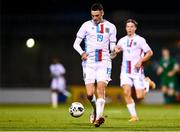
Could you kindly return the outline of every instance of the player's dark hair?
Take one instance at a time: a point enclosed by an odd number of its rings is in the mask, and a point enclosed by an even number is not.
[[[102,4],[98,3],[94,3],[91,7],[92,12],[93,11],[96,11],[101,10],[99,11],[103,10],[103,8]]]
[[[132,23],[137,27],[138,25],[137,21],[136,21],[133,19],[128,19],[126,22],[126,24],[131,22]]]
[[[169,52],[169,48],[167,47],[162,47],[162,50],[168,50]]]

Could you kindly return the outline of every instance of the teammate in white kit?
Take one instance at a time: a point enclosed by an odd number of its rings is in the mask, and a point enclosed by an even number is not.
[[[135,107],[135,103],[131,95],[131,89],[134,85],[136,93],[136,97],[139,99],[143,99],[148,91],[147,87],[151,86],[150,87],[154,88],[155,86],[154,82],[149,79],[151,78],[145,78],[143,70],[143,63],[150,59],[153,54],[152,50],[151,49],[144,38],[136,34],[135,32],[137,28],[137,23],[136,21],[132,19],[128,19],[126,22],[126,29],[127,35],[119,40],[115,49],[115,53],[119,53],[121,50],[123,53],[123,57],[120,76],[121,86],[123,87],[125,102],[126,100],[128,110],[131,116],[130,122],[134,121],[138,121],[139,119],[136,112]]]
[[[52,107],[55,108],[58,106],[58,94],[59,92],[63,94],[68,97],[69,95],[70,97],[70,93],[66,90],[66,79],[65,81],[64,75],[66,71],[63,65],[60,63],[58,58],[56,57],[51,61],[53,61],[49,68],[52,80],[51,81],[51,87],[52,93],[51,95]]]
[[[116,42],[116,29],[115,25],[104,19],[103,18],[104,13],[102,4],[96,3],[91,6],[91,12],[92,20],[91,20],[84,22],[77,33],[77,36],[73,46],[76,51],[81,55],[83,71],[83,75],[85,84],[86,85],[87,97],[93,107],[93,111],[91,115],[90,116],[90,123],[94,123],[95,127],[99,127],[104,121],[103,114],[105,102],[105,89],[108,83],[111,79],[111,70],[112,66],[109,52],[114,50],[114,49]],[[83,50],[80,45],[83,39],[85,44],[85,49]],[[96,91],[97,99],[96,101],[95,92]],[[95,86],[95,83],[97,83],[97,86]]]

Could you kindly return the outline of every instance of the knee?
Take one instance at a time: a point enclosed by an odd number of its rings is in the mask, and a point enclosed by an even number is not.
[[[138,100],[143,100],[144,98],[144,96],[140,94],[137,94],[136,96]]]
[[[103,96],[105,93],[105,84],[103,83],[98,83],[97,88],[97,95],[99,96]]]
[[[126,90],[124,90],[124,97],[130,97],[131,95],[130,91]]]

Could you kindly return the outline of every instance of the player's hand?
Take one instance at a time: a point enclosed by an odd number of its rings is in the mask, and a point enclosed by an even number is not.
[[[175,73],[173,71],[169,71],[171,72],[168,72],[167,76],[168,74],[168,77],[172,77]]]
[[[110,59],[114,59],[117,55],[117,53],[113,52],[111,52],[110,55]]]
[[[81,56],[81,59],[84,61],[88,60],[87,59],[88,54],[85,52],[83,52]]]
[[[115,46],[114,51],[116,54],[120,52],[121,50],[122,49],[118,46]]]
[[[135,65],[136,68],[140,68],[142,65],[142,59],[140,59]]]
[[[157,70],[157,74],[159,75],[163,72],[163,68],[159,66]]]

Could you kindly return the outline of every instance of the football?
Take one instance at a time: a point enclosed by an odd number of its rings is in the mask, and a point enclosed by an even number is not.
[[[83,115],[84,111],[84,106],[79,102],[73,102],[69,108],[69,112],[71,116],[75,117],[79,117]]]

